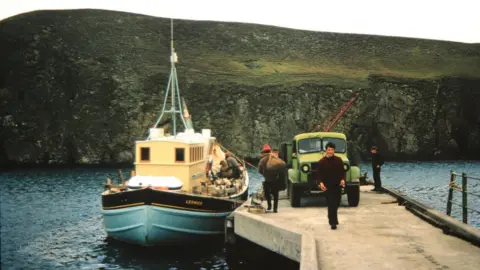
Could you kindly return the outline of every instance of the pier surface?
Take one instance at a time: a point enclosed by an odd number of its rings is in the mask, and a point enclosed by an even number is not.
[[[302,207],[292,208],[288,199],[283,193],[279,201],[279,213],[248,211],[249,200],[234,212],[234,230],[235,234],[300,263],[300,269],[467,269],[480,269],[480,248],[466,241],[454,236],[444,234],[442,230],[426,222],[398,204],[396,199],[388,194],[371,193],[372,186],[362,186],[360,203],[358,207],[349,207],[344,194],[338,213],[340,223],[336,230],[331,230],[328,224],[326,203],[323,198],[302,198]],[[266,209],[266,202],[262,204]]]

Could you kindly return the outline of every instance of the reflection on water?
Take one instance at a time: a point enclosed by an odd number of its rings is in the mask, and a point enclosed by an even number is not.
[[[231,269],[223,242],[223,237],[214,238],[206,245],[200,245],[181,248],[143,248],[106,239],[100,212],[101,206],[100,196],[107,174],[115,174],[116,170],[102,169],[64,169],[56,170],[17,171],[0,174],[1,230],[1,265],[2,269],[144,269]],[[480,176],[480,162],[423,162],[421,163],[387,163],[382,172],[383,183],[399,190],[412,197],[445,213],[448,180],[450,168],[460,172]],[[261,178],[254,170],[250,170],[252,184],[250,192],[254,192],[261,184]],[[469,223],[480,228],[480,215],[469,212]],[[479,199],[472,196],[469,199],[470,207],[480,209]],[[469,185],[470,191],[480,193],[480,182]],[[361,164],[361,169],[372,175],[369,164]],[[453,213],[458,219],[461,215],[461,209],[454,207]],[[454,199],[460,202],[460,193]]]

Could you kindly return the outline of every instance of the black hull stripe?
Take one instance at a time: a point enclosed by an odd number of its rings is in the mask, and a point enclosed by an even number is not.
[[[242,199],[240,197],[238,202],[233,199],[227,200],[219,198],[206,197],[196,196],[192,194],[177,193],[166,191],[153,190],[148,188],[146,189],[136,190],[104,195],[102,195],[102,208],[105,210],[118,209],[143,205],[153,205],[161,207],[171,208],[190,211],[194,211],[212,213],[220,213],[231,212],[242,203]],[[248,194],[247,190],[244,194]]]
[[[156,206],[160,207],[176,209],[180,210],[195,211],[199,212],[216,213],[222,213],[220,212],[216,212],[211,210],[207,210],[194,208],[188,208],[176,206],[161,204],[155,203],[151,203],[152,206]],[[110,207],[103,207],[104,210],[112,210],[125,208],[139,206],[148,205],[144,203],[133,203],[135,204],[130,204],[114,206]]]

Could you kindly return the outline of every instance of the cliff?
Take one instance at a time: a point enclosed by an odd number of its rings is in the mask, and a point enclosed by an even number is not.
[[[356,91],[362,95],[333,130],[346,133],[351,141],[350,148],[355,159],[368,157],[368,148],[374,143],[390,159],[480,159],[480,45],[402,38],[303,31],[251,24],[189,21],[174,21],[175,48],[179,56],[178,70],[180,90],[188,104],[196,129],[209,127],[222,144],[241,156],[258,157],[262,144],[267,143],[277,146],[297,133],[306,131],[319,119],[330,119],[339,107],[349,100]],[[97,10],[73,10],[69,11],[41,11],[24,14],[0,21],[0,143],[0,163],[22,163],[63,164],[132,162],[134,140],[143,138],[160,111],[169,71],[170,20],[134,14]]]

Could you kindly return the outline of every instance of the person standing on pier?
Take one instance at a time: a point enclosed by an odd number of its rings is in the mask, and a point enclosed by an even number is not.
[[[345,184],[345,175],[344,164],[341,158],[334,155],[335,151],[335,144],[329,142],[326,146],[326,154],[319,162],[317,172],[317,179],[320,184],[321,191],[325,191],[328,208],[328,219],[332,230],[336,229],[338,224],[338,215],[337,213],[341,198],[341,189]]]
[[[377,152],[377,148],[378,147],[374,146],[371,148],[372,158],[372,166],[374,182],[375,187],[371,190],[374,191],[380,192],[383,191],[383,190],[380,177],[381,167],[384,163],[383,157]]]
[[[268,144],[265,144],[262,150],[262,157],[258,165],[258,172],[263,176],[265,180],[263,184],[264,191],[268,206],[268,212],[272,209],[271,198],[273,195],[273,212],[276,213],[278,212],[278,208],[279,190],[284,189],[285,173],[286,166],[285,162],[278,157],[278,151],[273,151]]]
[[[273,171],[276,175],[276,184],[277,192],[282,191],[286,189],[287,181],[287,166],[285,162],[279,157],[279,150],[277,149],[272,149],[271,153],[272,157],[267,163],[267,170],[273,170]]]

